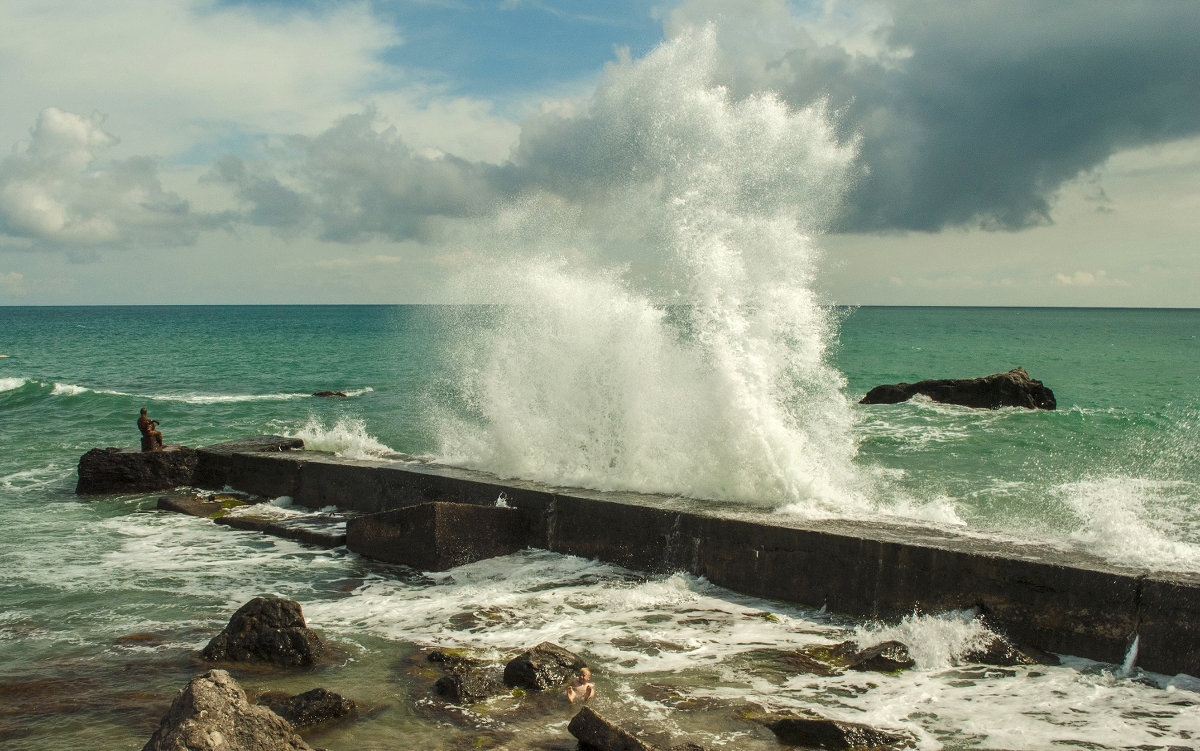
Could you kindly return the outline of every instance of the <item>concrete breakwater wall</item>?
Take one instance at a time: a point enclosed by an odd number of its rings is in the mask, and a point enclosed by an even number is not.
[[[552,488],[461,469],[418,463],[350,460],[300,449],[296,440],[264,436],[199,449],[194,485],[215,489],[227,487],[267,496],[291,495],[295,503],[315,509],[330,505],[363,513],[348,525],[348,547],[365,555],[392,561],[451,565],[529,547],[592,558],[647,572],[683,570],[740,593],[811,606],[857,617],[895,618],[911,613],[977,608],[1012,640],[1046,650],[1120,664],[1137,636],[1139,666],[1156,672],[1200,675],[1200,575],[1145,572],[1117,567],[1085,554],[957,536],[929,529],[843,521],[807,522],[715,503],[670,497]]]

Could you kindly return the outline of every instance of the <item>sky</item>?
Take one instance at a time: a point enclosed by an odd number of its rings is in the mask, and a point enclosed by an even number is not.
[[[826,302],[855,305],[1019,305],[1200,307],[1200,4],[1192,0],[1065,0],[986,2],[715,0],[582,2],[577,0],[105,0],[4,0],[0,13],[0,305],[458,302],[452,278],[510,243],[502,227],[515,206],[536,206],[590,223],[591,253],[563,252],[575,263],[638,270],[655,232],[630,230],[629,213],[588,209],[622,194],[665,154],[645,154],[640,130],[656,126],[635,101],[609,102],[614,77],[641,74],[649,99],[677,96],[685,86],[735,105],[774,100],[793,111],[819,110],[847,155],[844,183],[809,211],[822,253],[812,284]],[[657,68],[655,50],[709,39],[693,68]],[[545,218],[542,246],[558,236]]]

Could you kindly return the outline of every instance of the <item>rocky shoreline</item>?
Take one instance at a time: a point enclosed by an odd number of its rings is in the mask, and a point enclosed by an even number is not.
[[[373,714],[368,705],[320,687],[297,694],[262,692],[252,699],[229,671],[261,664],[286,672],[312,668],[338,652],[306,624],[300,603],[284,598],[259,598],[246,602],[197,656],[213,667],[191,679],[176,696],[142,751],[314,751],[304,737],[313,731],[358,721]],[[438,706],[488,713],[495,720],[549,716],[569,705],[573,715],[565,730],[585,749],[600,751],[707,751],[692,741],[675,743],[656,732],[653,743],[641,736],[641,728],[628,729],[608,720],[587,701],[571,702],[562,694],[570,679],[588,665],[582,657],[555,644],[544,641],[500,664],[462,650],[426,648],[408,666],[413,675],[423,675],[426,695],[411,697],[410,711],[436,711]],[[780,714],[755,705],[722,705],[718,701],[704,706],[705,711],[727,711],[748,728],[766,728],[782,745],[806,748],[884,751],[912,747],[914,739],[902,733],[815,715]],[[862,649],[851,640],[781,655],[795,672],[830,677],[849,671],[894,674],[914,667],[907,645],[893,640]],[[1017,647],[999,636],[964,657],[967,662],[996,666],[1058,664],[1055,656]],[[502,708],[500,699],[518,700]],[[690,711],[679,704],[675,711]]]

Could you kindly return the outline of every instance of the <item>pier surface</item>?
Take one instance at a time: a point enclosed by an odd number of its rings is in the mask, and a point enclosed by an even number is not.
[[[479,472],[412,461],[360,461],[302,449],[298,440],[263,436],[199,449],[194,485],[212,489],[229,488],[270,497],[291,496],[294,503],[315,509],[334,506],[361,514],[349,522],[348,547],[371,557],[407,562],[408,547],[416,550],[414,561],[447,561],[452,565],[525,546],[596,559],[647,572],[683,570],[740,593],[810,606],[856,617],[890,619],[913,613],[978,608],[993,626],[1015,641],[1053,652],[1121,664],[1137,636],[1139,666],[1159,673],[1200,675],[1200,574],[1140,571],[1116,566],[1086,553],[956,534],[926,528],[842,520],[809,521],[728,504],[665,496],[566,489],[501,478]],[[417,509],[425,504],[455,504],[442,509]],[[514,515],[491,511],[505,506],[518,512]]]

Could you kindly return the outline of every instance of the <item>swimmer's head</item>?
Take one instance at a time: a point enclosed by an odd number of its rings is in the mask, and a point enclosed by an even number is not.
[[[589,668],[584,667],[580,669],[579,674],[580,677],[586,680],[590,680],[591,676],[591,672]]]

